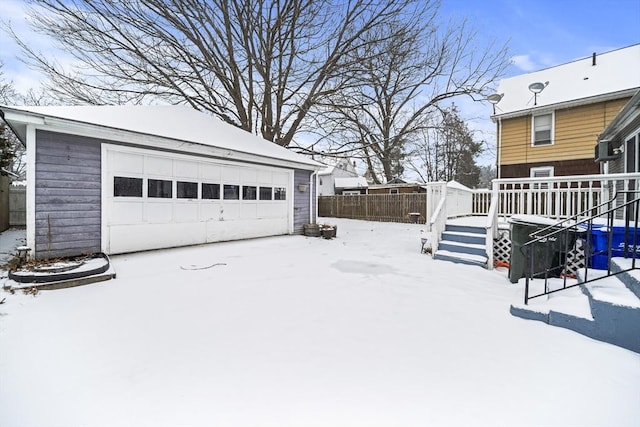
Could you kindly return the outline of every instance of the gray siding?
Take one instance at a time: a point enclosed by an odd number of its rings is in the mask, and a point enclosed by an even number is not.
[[[72,256],[100,252],[101,248],[101,149],[100,140],[38,130],[36,134],[35,247],[36,257],[41,258]]]
[[[311,171],[295,170],[294,173],[294,186],[293,190],[294,196],[294,233],[302,233],[305,224],[310,222],[310,211],[313,215],[312,222],[316,222],[315,213],[315,208],[316,200],[315,193],[316,189],[313,187],[309,187],[306,191],[301,192],[298,187],[301,184],[309,184],[311,173]],[[314,197],[310,206],[309,200],[310,196],[310,192],[312,192]]]

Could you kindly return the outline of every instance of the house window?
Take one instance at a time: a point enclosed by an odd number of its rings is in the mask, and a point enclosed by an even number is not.
[[[393,188],[389,190],[390,194],[398,194],[398,190],[397,188]]]
[[[245,200],[256,200],[257,198],[257,188],[254,186],[243,186],[242,189],[242,199]]]
[[[545,178],[554,176],[554,166],[547,166],[545,167],[535,167],[530,169],[530,174],[531,178]],[[549,189],[549,183],[534,183],[533,186],[534,189]]]
[[[172,198],[172,181],[162,180],[148,179],[148,197],[153,198]]]
[[[548,113],[550,114],[536,115],[532,117],[532,145],[535,146],[548,145],[552,144],[553,140],[553,113]]]
[[[259,196],[260,200],[272,200],[273,198],[273,189],[270,187],[260,187],[259,190]]]
[[[226,184],[228,185],[224,185],[223,191],[224,199],[227,200],[239,200],[240,190],[240,186],[238,185],[230,185]]]
[[[143,180],[140,178],[114,177],[114,197],[142,197],[142,192]]]
[[[281,187],[278,187],[274,188],[274,200],[286,200],[286,188]]]
[[[360,195],[360,191],[358,190],[345,190],[341,193],[344,195]]]
[[[177,181],[177,198],[190,199],[197,199],[198,195],[197,196],[198,188],[198,184],[194,182],[185,182]]]
[[[202,199],[220,199],[220,185],[218,184],[202,183],[201,189],[202,191]]]

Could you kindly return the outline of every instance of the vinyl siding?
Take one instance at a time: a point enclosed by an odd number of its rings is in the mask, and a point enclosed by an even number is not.
[[[531,115],[502,120],[501,153],[501,165],[510,165],[581,159],[593,159],[595,146],[598,136],[625,105],[629,98],[625,98],[616,100],[581,106],[568,109],[560,109],[555,111],[554,132],[554,143],[551,145],[535,147],[531,147]]]
[[[38,130],[36,136],[35,233],[36,257],[41,258],[72,256],[100,252],[101,248],[101,154],[100,141],[81,137]]]

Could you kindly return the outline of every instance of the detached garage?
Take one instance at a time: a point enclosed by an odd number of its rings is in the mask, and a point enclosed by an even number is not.
[[[0,107],[4,120],[27,147],[27,244],[36,258],[71,256],[99,252],[111,254],[302,232],[304,223],[315,222],[315,174],[323,165],[188,107],[164,106],[83,106],[79,107]]]

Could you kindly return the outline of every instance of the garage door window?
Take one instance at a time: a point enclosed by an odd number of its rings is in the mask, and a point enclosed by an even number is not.
[[[274,200],[286,200],[286,188],[282,187],[278,187],[274,188]]]
[[[254,186],[243,186],[243,197],[242,195],[243,200],[256,200],[257,198],[257,188]]]
[[[198,195],[197,196],[198,184],[194,182],[185,182],[177,181],[177,198],[190,199],[197,199]]]
[[[239,186],[237,185],[230,185],[226,184],[228,185],[224,185],[224,199],[227,200],[239,200]]]
[[[148,198],[172,198],[172,181],[162,180],[148,179]]]
[[[142,190],[143,180],[140,178],[114,177],[114,197],[142,197]]]
[[[271,187],[260,187],[259,193],[260,199],[261,200],[272,200],[273,196],[273,191]]]
[[[220,185],[216,184],[202,183],[202,199],[220,199]]]

